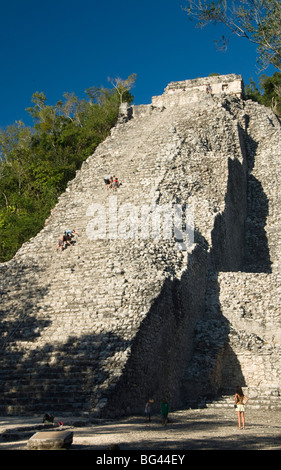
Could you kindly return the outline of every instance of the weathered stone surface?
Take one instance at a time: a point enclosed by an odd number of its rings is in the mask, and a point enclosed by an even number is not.
[[[66,431],[60,430],[58,431],[40,431],[35,434],[28,440],[27,445],[28,450],[55,450],[66,449],[70,447],[73,441],[73,431]]]
[[[280,122],[269,109],[231,94],[209,94],[196,88],[196,100],[185,100],[184,104],[134,107],[129,120],[124,116],[109,136],[87,160],[61,197],[41,232],[22,247],[11,261],[0,265],[1,305],[1,346],[0,409],[2,413],[65,412],[76,414],[89,413],[99,416],[113,416],[143,411],[143,402],[151,395],[157,404],[166,393],[173,407],[184,406],[207,396],[232,391],[238,382],[252,393],[274,398],[280,394],[280,228]],[[181,206],[194,207],[194,241],[184,248],[179,237],[153,237],[151,225],[147,238],[142,232],[148,219],[142,209]],[[79,233],[72,247],[56,253],[57,238],[68,228],[73,228]],[[105,190],[103,178],[109,172],[118,176],[123,185],[115,192]],[[134,209],[138,212],[131,225],[127,212]],[[193,92],[185,89],[188,96]]]
[[[235,96],[243,99],[244,89],[243,81],[241,75],[231,74],[229,75],[222,75],[209,77],[199,78],[177,82],[172,82],[168,84],[163,95],[152,97],[152,105],[158,107],[166,107],[182,105],[190,105],[191,102],[202,101],[202,96],[207,93],[214,96]]]

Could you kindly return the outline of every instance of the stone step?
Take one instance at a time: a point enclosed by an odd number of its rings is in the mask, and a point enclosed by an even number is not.
[[[221,254],[213,242],[221,220],[219,237],[232,246],[227,253],[232,255],[233,228],[237,229],[240,209],[236,205],[246,188],[232,195],[233,188],[241,178],[246,161],[241,154],[241,129],[252,138],[248,145],[257,142],[255,126],[261,127],[243,103],[224,103],[210,99],[207,103],[154,112],[142,119],[133,120],[114,129],[111,135],[84,164],[59,200],[41,233],[22,248],[12,262],[0,267],[5,305],[1,314],[2,360],[3,367],[0,377],[4,393],[0,398],[1,411],[5,410],[4,399],[9,410],[40,410],[48,408],[84,410],[101,407],[112,397],[112,408],[128,409],[128,399],[136,408],[142,396],[148,392],[148,375],[157,360],[154,377],[161,383],[163,364],[169,363],[172,378],[169,386],[172,391],[188,355],[182,352],[193,338],[192,332],[204,309],[196,300],[204,286],[203,277],[212,252],[213,260]],[[245,374],[262,375],[263,380],[279,383],[275,375],[278,339],[274,338],[275,352],[261,346],[255,340],[260,330],[250,328],[258,322],[263,326],[267,317],[271,322],[270,330],[275,333],[279,320],[272,314],[250,317],[250,309],[244,311],[242,334],[238,324],[240,307],[236,302],[245,278],[239,277],[236,292],[224,286],[221,275],[206,279],[212,286],[206,297],[207,303],[206,314],[208,318],[194,347],[194,377],[207,386],[210,372],[217,381],[225,380],[226,371],[237,371],[241,345],[246,359]],[[90,240],[87,229],[91,216],[86,214],[90,204],[97,203],[102,207],[101,221],[105,216],[111,196],[116,196],[119,207],[127,203],[139,207],[144,204],[195,201],[196,248],[204,250],[205,261],[194,255],[195,249],[186,258],[180,257],[170,243],[145,241],[143,247],[140,240]],[[261,162],[269,144],[262,141],[258,147],[254,146],[255,164],[248,175],[249,183],[247,238],[252,261],[256,248],[260,249],[264,239],[260,232],[253,238],[253,232],[263,224],[251,214],[258,208],[256,201],[258,194],[260,199],[259,209],[264,210],[269,203],[268,228],[273,226],[271,222],[276,195],[267,180],[268,170]],[[56,252],[57,239],[64,230],[73,227],[78,231],[74,246],[60,253]],[[103,178],[108,171],[116,174],[122,183],[120,191],[106,191]],[[243,296],[243,308],[261,281],[260,276],[257,284],[251,279]],[[121,384],[122,396],[115,397],[115,387],[126,365],[129,371]],[[276,232],[267,229],[268,247],[276,246]],[[226,315],[224,325],[215,318],[214,312]],[[226,275],[236,275],[237,267],[230,266]],[[265,184],[269,197],[267,201],[260,186]],[[231,172],[232,163],[237,171],[234,178]],[[172,351],[177,351],[177,361],[173,361]],[[264,122],[267,118],[262,112],[259,119]],[[272,157],[270,166],[278,168]],[[245,130],[246,120],[252,127]],[[271,125],[268,118],[266,135]],[[249,329],[245,335],[245,321]],[[236,114],[239,107],[239,119]]]
[[[281,409],[281,401],[280,397],[265,397],[257,400],[251,399],[250,398],[246,406],[248,410],[249,409],[277,409],[277,410]],[[225,408],[227,409],[234,408],[234,397],[227,397],[229,398],[224,398],[217,400],[204,403],[206,407],[211,408]]]

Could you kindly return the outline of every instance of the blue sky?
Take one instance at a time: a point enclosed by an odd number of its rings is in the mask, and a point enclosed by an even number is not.
[[[195,23],[191,22],[182,8],[186,4],[185,0],[109,0],[105,2],[93,0],[9,0],[2,0],[0,12],[0,129],[21,119],[27,125],[31,124],[26,108],[31,105],[32,94],[36,92],[44,92],[47,98],[47,104],[53,105],[62,98],[65,92],[73,92],[80,98],[86,97],[84,90],[91,86],[111,87],[107,77],[120,77],[124,79],[133,73],[138,74],[136,84],[132,91],[135,98],[134,104],[147,104],[151,102],[151,96],[162,94],[168,82],[207,76],[211,73],[229,74],[234,73],[241,74],[246,84],[252,76],[258,82],[256,62],[256,48],[248,40],[233,37],[226,53],[218,52],[213,41],[221,36],[221,28],[210,26],[202,30],[195,27]]]

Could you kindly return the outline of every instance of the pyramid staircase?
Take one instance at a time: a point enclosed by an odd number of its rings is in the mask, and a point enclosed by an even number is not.
[[[21,414],[53,412],[77,414],[128,413],[142,410],[144,401],[151,392],[159,401],[164,390],[175,399],[174,406],[183,403],[179,383],[184,383],[183,395],[194,396],[186,384],[198,385],[196,397],[207,396],[210,383],[216,395],[228,383],[232,388],[235,380],[244,376],[246,386],[255,374],[239,355],[243,336],[238,326],[240,311],[235,308],[237,298],[229,290],[228,280],[239,281],[254,277],[259,282],[266,276],[266,285],[271,289],[278,275],[280,250],[273,254],[278,238],[278,231],[267,232],[272,272],[254,272],[250,265],[257,249],[252,245],[246,270],[224,270],[211,264],[221,250],[212,248],[216,219],[225,212],[229,182],[229,160],[239,165],[239,175],[245,175],[245,156],[242,150],[237,121],[245,130],[244,115],[259,116],[258,127],[266,121],[264,109],[257,108],[245,110],[239,99],[229,104],[230,109],[220,101],[205,96],[202,102],[166,109],[148,109],[146,113],[114,128],[111,134],[86,161],[61,197],[41,232],[22,247],[11,261],[0,265],[1,299],[1,330],[0,413]],[[186,253],[178,250],[174,239],[156,240],[126,237],[119,232],[119,210],[173,203],[182,204],[187,201],[195,204],[195,241]],[[56,252],[58,238],[65,230],[74,228],[78,233],[72,247]],[[123,185],[116,191],[107,191],[102,178],[109,173],[117,176]],[[269,357],[262,348],[260,358],[268,364],[278,363],[279,342],[277,337]],[[277,195],[275,191],[269,202],[269,215],[278,207]],[[270,141],[275,145],[281,132],[274,120],[274,132]],[[96,237],[96,227],[107,227],[106,237]],[[277,368],[273,365],[263,377],[270,381]],[[279,393],[278,377],[270,393],[274,396]],[[278,323],[275,306],[271,318],[274,328]],[[250,211],[247,221],[249,231],[253,224]],[[255,199],[249,192],[248,210]],[[255,150],[255,165],[262,160],[263,150],[259,159]],[[253,128],[250,143],[254,142],[257,131]],[[238,181],[235,196],[244,185]],[[243,197],[239,204],[243,218]],[[247,158],[254,154],[247,149]],[[135,228],[128,221],[126,227]],[[242,300],[247,303],[247,292]],[[204,302],[206,284],[206,311]],[[274,185],[276,175],[273,164]]]
[[[172,245],[170,240],[162,246],[157,243],[148,244],[140,240],[122,239],[117,233],[117,238],[91,239],[92,207],[99,205],[104,211],[96,221],[97,225],[106,218],[107,227],[112,220],[107,212],[110,204],[118,204],[118,208],[125,204],[135,206],[156,204],[159,198],[159,185],[167,170],[166,153],[168,148],[169,163],[178,154],[181,142],[170,125],[177,113],[156,111],[149,118],[149,126],[146,117],[140,117],[112,130],[112,134],[85,163],[58,202],[42,231],[22,247],[11,261],[0,266],[2,291],[1,330],[1,387],[0,412],[13,414],[51,411],[77,413],[94,411],[98,414],[107,402],[107,398],[119,380],[131,352],[132,342],[153,302],[159,294],[167,276],[181,274],[183,255],[174,249],[174,241],[168,257],[166,251],[166,245]],[[60,252],[56,251],[57,239],[67,228],[73,228],[80,234],[74,238],[74,244]],[[103,179],[108,172],[116,175],[123,184],[116,192],[106,190]]]

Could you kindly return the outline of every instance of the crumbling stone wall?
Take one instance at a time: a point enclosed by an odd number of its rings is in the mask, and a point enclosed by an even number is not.
[[[207,94],[204,90],[197,101],[166,106],[162,103],[122,110],[119,122],[110,135],[86,161],[57,204],[42,231],[22,247],[11,261],[0,266],[1,299],[1,359],[0,404],[2,413],[59,412],[90,413],[96,416],[112,416],[143,411],[145,400],[152,395],[157,405],[165,393],[173,407],[186,406],[201,395],[216,394],[236,379],[251,377],[247,363],[243,363],[239,354],[243,342],[232,315],[236,301],[235,292],[227,289],[226,277],[250,273],[259,248],[268,240],[266,249],[270,256],[270,269],[278,270],[280,252],[274,248],[278,239],[276,215],[277,193],[274,179],[269,185],[272,189],[267,201],[272,222],[265,236],[249,236],[258,224],[257,218],[251,219],[255,198],[250,191],[259,186],[251,179],[258,160],[263,161],[263,152],[274,152],[277,166],[278,159],[276,142],[280,133],[280,124],[269,111],[234,96]],[[177,234],[167,238],[161,232],[155,239],[151,225],[148,236],[144,238],[142,230],[147,221],[141,209],[151,208],[146,214],[149,219],[155,208],[176,207],[193,207],[194,219],[194,238],[189,243]],[[75,228],[79,234],[75,239],[75,244],[61,253],[56,252],[57,238],[68,228]],[[109,172],[118,176],[123,185],[115,192],[105,190],[103,179]],[[265,159],[261,178],[267,180],[270,166]],[[271,322],[278,318],[274,301]],[[262,349],[261,356],[265,362],[272,359]],[[278,334],[274,354],[279,348]],[[273,368],[268,367],[267,382]],[[266,135],[269,140],[261,144]],[[280,387],[276,381],[275,392]]]
[[[164,92],[163,95],[152,97],[152,105],[158,107],[164,106],[166,107],[178,105],[187,105],[193,102],[202,101],[202,96],[207,93],[212,96],[229,96],[243,98],[244,90],[243,81],[241,75],[232,74],[228,75],[211,76],[204,78],[199,78],[195,79],[169,83]]]
[[[221,262],[219,269],[211,270],[207,282],[205,316],[196,326],[193,362],[186,370],[191,386],[185,391],[190,394],[191,388],[202,399],[212,397],[220,393],[232,395],[237,385],[243,386],[253,405],[258,407],[261,402],[267,407],[280,407],[280,302],[280,216],[278,215],[280,206],[280,174],[279,170],[280,158],[280,121],[270,110],[250,101],[240,103],[226,100],[225,105],[237,120],[243,130],[241,134],[247,165],[247,206],[245,222],[244,260],[239,267],[232,263],[225,267]]]

